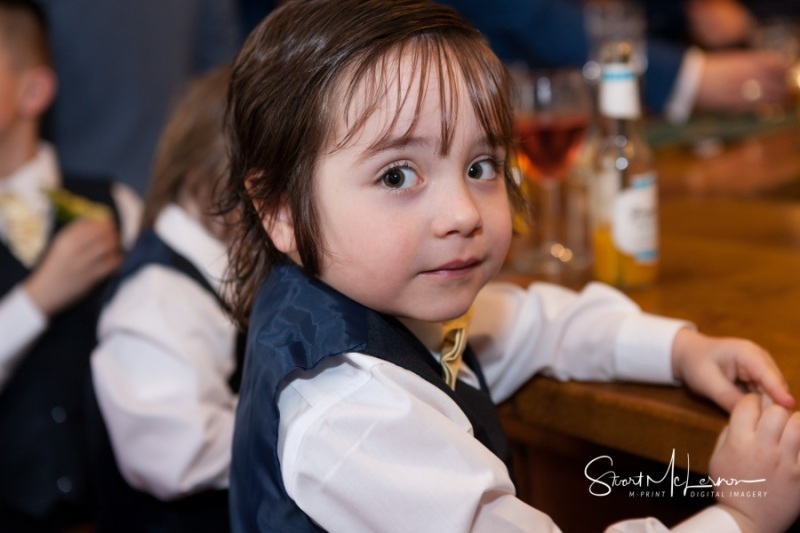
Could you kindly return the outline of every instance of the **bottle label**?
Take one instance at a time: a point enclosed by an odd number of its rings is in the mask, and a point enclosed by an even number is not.
[[[654,174],[648,173],[633,177],[631,187],[620,192],[614,202],[612,228],[614,245],[622,253],[634,257],[637,262],[644,263],[655,263],[658,259],[658,232],[656,179]]]
[[[613,208],[614,202],[620,188],[621,179],[620,172],[614,168],[608,168],[609,164],[605,159],[602,163],[602,168],[598,170],[590,183],[590,211],[593,223],[596,226],[604,224],[610,226],[613,216]]]
[[[601,82],[599,90],[599,106],[601,114],[610,118],[629,119],[638,119],[641,114],[637,79],[637,75],[632,65],[617,63],[603,65],[601,76]]]

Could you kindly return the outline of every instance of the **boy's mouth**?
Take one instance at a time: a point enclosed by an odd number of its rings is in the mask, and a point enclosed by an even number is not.
[[[422,274],[439,275],[456,275],[470,272],[483,262],[475,257],[462,260],[455,260],[438,266],[429,270],[423,271]]]

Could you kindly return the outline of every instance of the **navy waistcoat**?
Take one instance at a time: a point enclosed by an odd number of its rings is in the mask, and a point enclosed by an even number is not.
[[[88,509],[91,504],[91,490],[88,471],[84,404],[89,358],[96,341],[95,329],[104,287],[101,283],[79,302],[50,319],[47,330],[32,344],[0,394],[0,511],[0,531],[18,531],[27,527],[18,522],[8,525],[12,513],[20,515],[16,520],[26,520],[36,532],[60,525],[59,512],[69,508],[71,515],[81,516],[79,509]],[[0,297],[4,296],[31,273],[9,250],[4,244],[0,244]],[[76,194],[108,206],[117,214],[107,181],[66,178],[63,187]],[[56,223],[53,236],[62,229],[62,224]]]
[[[322,530],[288,497],[283,483],[277,451],[279,419],[276,398],[281,383],[294,369],[311,369],[326,358],[350,352],[365,353],[385,360],[412,371],[452,398],[470,420],[476,438],[510,466],[509,448],[496,411],[486,390],[478,390],[459,381],[455,392],[447,386],[442,377],[440,365],[418,339],[396,319],[373,311],[349,299],[323,283],[308,277],[295,265],[285,265],[274,268],[258,293],[250,320],[246,360],[234,435],[231,478],[231,513],[233,532],[309,532]],[[463,358],[476,373],[485,389],[485,383],[473,353],[469,349]]]

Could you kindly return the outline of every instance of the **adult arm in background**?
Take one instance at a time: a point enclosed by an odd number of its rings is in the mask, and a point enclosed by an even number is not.
[[[522,62],[532,67],[548,67],[561,66],[582,67],[588,59],[589,41],[584,25],[581,7],[572,2],[541,0],[495,0],[490,5],[481,0],[442,0],[444,4],[451,5],[484,34],[495,52],[507,65]],[[643,79],[642,96],[647,107],[658,114],[663,112],[670,97],[683,60],[685,48],[654,39],[647,39],[648,68]]]
[[[666,40],[694,43],[706,49],[731,47],[747,43],[755,21],[754,17],[749,8],[739,0],[687,0],[683,2],[665,2],[661,0],[638,0],[644,9],[650,34]]]
[[[673,121],[685,121],[694,109],[729,112],[748,111],[763,103],[784,103],[788,95],[784,77],[788,66],[778,55],[769,52],[740,50],[705,52],[648,36],[647,41],[647,67],[642,82],[642,99],[648,109]],[[490,7],[480,0],[443,0],[457,10],[483,33],[498,56],[508,64],[522,62],[532,67],[582,67],[588,59],[589,42],[580,5],[573,2],[554,2],[546,0],[495,0]],[[748,86],[757,86],[757,94],[742,90]]]

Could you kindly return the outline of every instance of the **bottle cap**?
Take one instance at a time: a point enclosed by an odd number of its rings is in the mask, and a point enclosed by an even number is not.
[[[610,118],[629,119],[639,119],[641,114],[637,79],[637,75],[632,65],[621,63],[607,63],[602,66],[601,81],[599,91],[599,105],[600,113]]]

